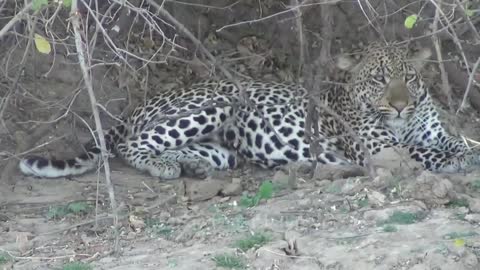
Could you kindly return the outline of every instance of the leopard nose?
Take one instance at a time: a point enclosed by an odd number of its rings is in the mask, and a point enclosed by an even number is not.
[[[397,110],[398,113],[400,113],[404,110],[407,105],[407,103],[405,102],[389,102],[389,105],[396,110]]]

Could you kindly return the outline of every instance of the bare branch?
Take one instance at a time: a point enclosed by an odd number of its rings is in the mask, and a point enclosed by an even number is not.
[[[110,176],[110,168],[108,160],[108,156],[105,139],[97,105],[96,97],[94,92],[86,57],[85,52],[85,43],[82,42],[82,37],[80,31],[80,14],[78,11],[77,0],[72,0],[71,13],[71,20],[74,32],[75,42],[78,58],[82,73],[85,86],[87,90],[91,105],[92,112],[95,120],[97,135],[98,133],[101,152],[101,159],[103,162],[105,174],[105,178],[111,206],[114,218],[114,227],[117,231],[118,219],[118,212],[113,185]],[[118,233],[116,233],[116,238],[115,251],[117,251],[118,245]]]
[[[22,19],[22,16],[32,7],[33,3],[34,2],[30,2],[26,4],[23,9],[18,12],[0,31],[0,38],[8,32],[15,24],[17,22]]]
[[[479,57],[473,67],[472,71],[471,71],[469,76],[467,88],[466,87],[465,93],[463,97],[462,102],[456,113],[458,114],[466,105],[467,99],[469,95],[472,85],[475,80],[476,73],[479,67],[480,63],[480,57]]]

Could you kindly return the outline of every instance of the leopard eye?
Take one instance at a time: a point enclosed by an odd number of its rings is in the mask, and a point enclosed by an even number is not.
[[[407,73],[405,77],[406,80],[409,81],[415,78],[417,76],[414,74],[409,74]]]
[[[381,74],[377,74],[373,76],[373,79],[376,81],[380,82],[384,82],[385,80],[384,76]]]

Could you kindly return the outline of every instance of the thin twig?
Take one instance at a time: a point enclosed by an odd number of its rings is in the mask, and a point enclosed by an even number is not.
[[[114,217],[115,244],[114,249],[116,253],[118,250],[118,212],[113,185],[110,176],[110,168],[108,160],[108,154],[106,150],[106,144],[101,121],[100,118],[94,91],[89,70],[90,70],[87,66],[87,61],[80,31],[80,14],[78,11],[77,0],[73,0],[71,8],[71,20],[74,32],[76,48],[85,86],[87,89],[96,126],[96,130],[99,137],[99,141],[101,150],[101,159],[103,162],[105,174],[105,179],[106,183],[113,215]]]
[[[453,102],[451,94],[449,81],[448,79],[448,75],[445,70],[445,66],[444,66],[442,53],[440,41],[438,37],[438,35],[434,35],[433,34],[432,39],[434,45],[441,74],[442,84],[442,89],[447,98],[448,106],[450,112],[452,113],[454,112],[453,107]],[[436,10],[435,16],[433,24],[433,31],[436,31],[438,29],[438,25],[440,18],[440,13],[439,9],[440,7],[439,6]]]
[[[25,5],[23,9],[18,12],[1,30],[0,28],[0,39],[1,39],[3,35],[7,33],[15,24],[17,22],[22,19],[23,14],[27,12],[32,6],[33,5],[33,1]]]
[[[256,19],[245,21],[235,23],[223,26],[215,31],[218,32],[233,27],[240,26],[240,25],[256,23],[271,19],[278,16],[294,11],[300,8],[305,7],[319,5],[328,4],[332,5],[336,4],[342,0],[325,0],[320,3],[316,3],[306,4],[303,3],[283,11],[275,13],[271,15]],[[150,3],[150,0],[146,0],[149,1]],[[308,0],[307,1],[304,2],[308,2]]]
[[[299,50],[299,60],[297,74],[297,78],[299,78],[302,72],[305,62],[305,58],[306,44],[305,40],[306,38],[304,33],[302,17],[302,13],[301,9],[297,9],[293,12],[296,14],[296,19],[295,21],[298,34]],[[298,0],[292,0],[290,1],[294,3],[294,6],[299,6]]]
[[[480,45],[480,35],[477,29],[473,23],[472,22],[469,16],[468,16],[464,6],[459,0],[456,0],[457,5],[461,10],[462,11],[461,14],[462,14],[464,19],[470,28],[472,33],[475,38],[477,45]]]
[[[458,114],[466,105],[467,99],[469,95],[470,91],[472,87],[473,82],[475,79],[476,73],[480,63],[480,57],[479,57],[474,65],[472,70],[470,73],[467,87],[465,91],[465,93],[463,97],[462,102],[458,109],[456,113]]]

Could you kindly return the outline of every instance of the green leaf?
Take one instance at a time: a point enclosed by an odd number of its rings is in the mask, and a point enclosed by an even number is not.
[[[72,0],[63,0],[63,6],[66,8],[70,8],[72,3]]]
[[[269,181],[264,181],[259,188],[258,194],[260,198],[258,199],[268,199],[272,197],[273,193],[273,184]]]
[[[408,29],[412,29],[415,24],[416,24],[418,17],[416,14],[413,14],[409,16],[405,19],[404,24],[404,26]]]
[[[42,36],[36,33],[34,35],[34,42],[38,51],[41,53],[45,54],[49,54],[51,51],[51,47],[49,42]]]
[[[454,241],[454,245],[457,247],[463,247],[465,244],[465,240],[463,239],[455,239]]]
[[[465,11],[466,16],[471,17],[473,17],[475,13],[475,11],[468,8],[466,8]]]
[[[33,0],[32,7],[33,10],[36,11],[40,10],[44,5],[48,5],[48,0]]]

